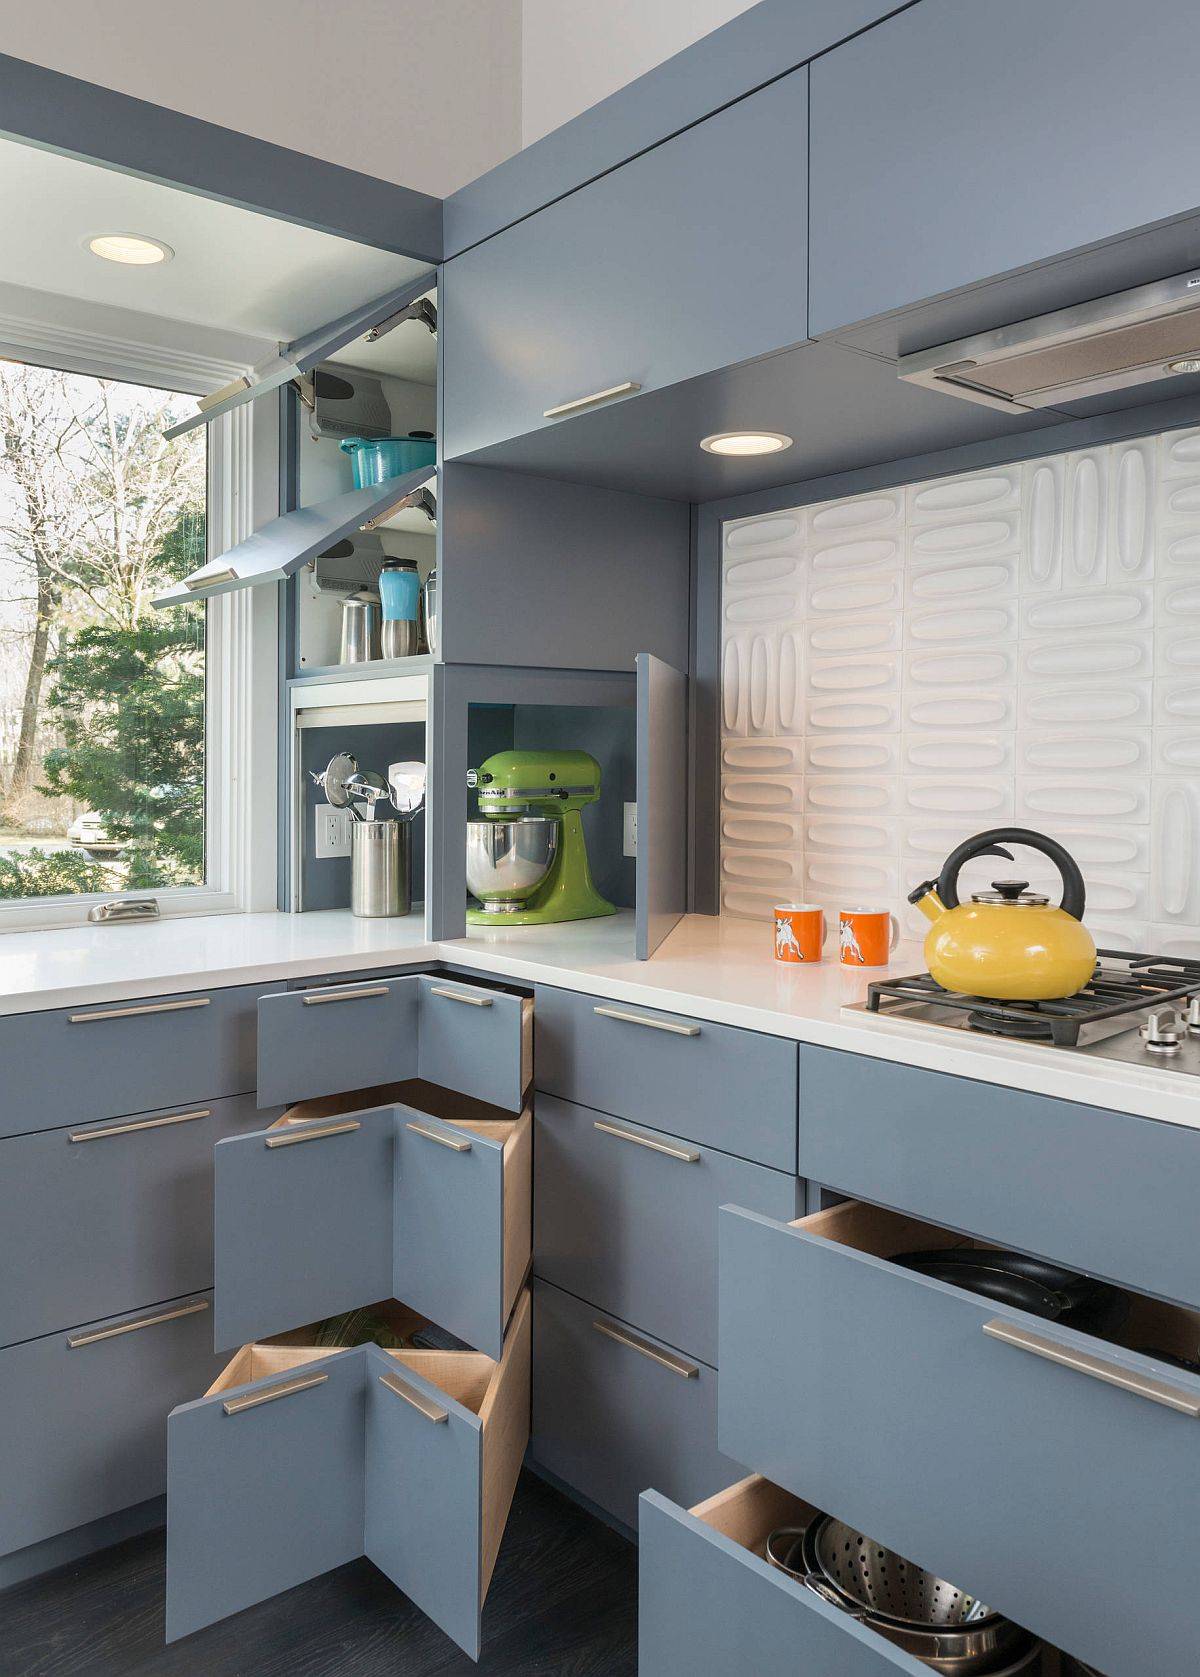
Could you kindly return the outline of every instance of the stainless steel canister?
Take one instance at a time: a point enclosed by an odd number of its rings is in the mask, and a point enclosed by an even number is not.
[[[436,567],[429,573],[423,585],[421,595],[421,621],[425,649],[432,654],[436,654],[438,650],[438,581]]]
[[[364,591],[349,596],[343,601],[340,654],[340,663],[347,664],[369,661],[380,658],[380,605],[377,597]]]
[[[351,908],[354,916],[374,918],[407,914],[411,907],[411,823],[394,820],[355,820],[351,826]]]

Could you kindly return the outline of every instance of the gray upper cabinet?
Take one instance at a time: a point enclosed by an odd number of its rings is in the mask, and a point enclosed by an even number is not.
[[[457,457],[562,420],[603,400],[615,401],[795,344],[806,337],[806,216],[807,70],[801,69],[677,136],[449,262],[442,274],[444,398],[443,455]]]
[[[816,61],[811,68],[811,242],[809,331],[812,336],[1197,209],[1200,185],[1190,148],[1166,138],[1191,133],[1195,111],[1195,7],[1186,0],[1081,0],[1048,5],[1042,0],[923,0]]]

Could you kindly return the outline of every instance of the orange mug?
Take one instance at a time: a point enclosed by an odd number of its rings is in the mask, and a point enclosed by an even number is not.
[[[843,964],[854,966],[886,966],[899,938],[899,928],[897,918],[884,909],[864,908],[852,908],[840,910],[840,959]]]
[[[775,930],[775,958],[781,961],[807,963],[820,961],[826,930],[824,911],[817,905],[799,903],[777,904],[774,910]]]

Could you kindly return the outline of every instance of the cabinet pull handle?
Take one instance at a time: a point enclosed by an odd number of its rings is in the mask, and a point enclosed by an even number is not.
[[[391,994],[389,986],[378,986],[350,991],[339,990],[305,993],[302,1000],[303,1007],[381,997],[385,997]]]
[[[427,1127],[419,1122],[407,1122],[406,1128],[416,1134],[458,1153],[470,1152],[472,1144],[469,1140],[449,1136],[431,1127]]]
[[[608,1322],[597,1319],[592,1324],[594,1330],[650,1359],[671,1372],[687,1379],[699,1378],[699,1366],[687,1362],[664,1351],[637,1335],[620,1330]]]
[[[339,1123],[297,1129],[281,1132],[273,1132],[264,1138],[266,1147],[272,1149],[359,1130],[361,1126],[360,1121],[348,1121]]]
[[[1200,1398],[1175,1386],[1126,1369],[1117,1364],[1067,1346],[1001,1318],[984,1323],[983,1332],[990,1337],[1077,1372],[1196,1419],[1200,1419]]]
[[[380,1383],[395,1395],[409,1404],[430,1421],[436,1424],[448,1423],[449,1412],[409,1385],[392,1372],[378,1376]]]
[[[595,1120],[594,1128],[603,1133],[639,1146],[682,1162],[691,1163],[699,1162],[701,1155],[699,1150],[688,1149],[669,1145],[627,1130],[602,1120]]]
[[[551,407],[543,411],[543,417],[548,419],[558,417],[626,395],[638,392],[642,387],[638,381],[624,381],[618,384],[584,396]]]
[[[479,1007],[489,1007],[493,1005],[494,998],[489,995],[468,993],[442,987],[431,986],[430,993],[436,996]]]
[[[80,1348],[132,1332],[158,1325],[205,1311],[209,1308],[208,1300],[194,1300],[183,1306],[109,1327],[74,1336],[68,1336],[67,1342],[70,1349]]]
[[[698,1024],[656,1019],[609,1006],[595,1006],[593,1010],[595,1015],[687,1037],[698,1037],[701,1033],[701,1028]]]
[[[211,1109],[205,1108],[188,1111],[165,1116],[110,1125],[100,1128],[69,1132],[67,1140],[71,1143],[80,1143],[199,1120],[211,1117]]]
[[[149,1003],[69,1015],[67,1020],[72,1024],[104,1021],[202,1008],[210,1005],[211,997],[203,997],[184,1000]]]
[[[286,1381],[262,1390],[224,1401],[222,1406],[225,1414],[231,1416],[251,1408],[318,1386],[329,1379],[326,1373],[314,1373]]]

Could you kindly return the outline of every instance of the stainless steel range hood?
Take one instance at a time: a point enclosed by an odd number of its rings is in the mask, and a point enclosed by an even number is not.
[[[898,375],[906,381],[1004,411],[1030,411],[1061,406],[1095,396],[1200,372],[1200,272],[1192,272],[998,328],[992,331],[899,357]]]

